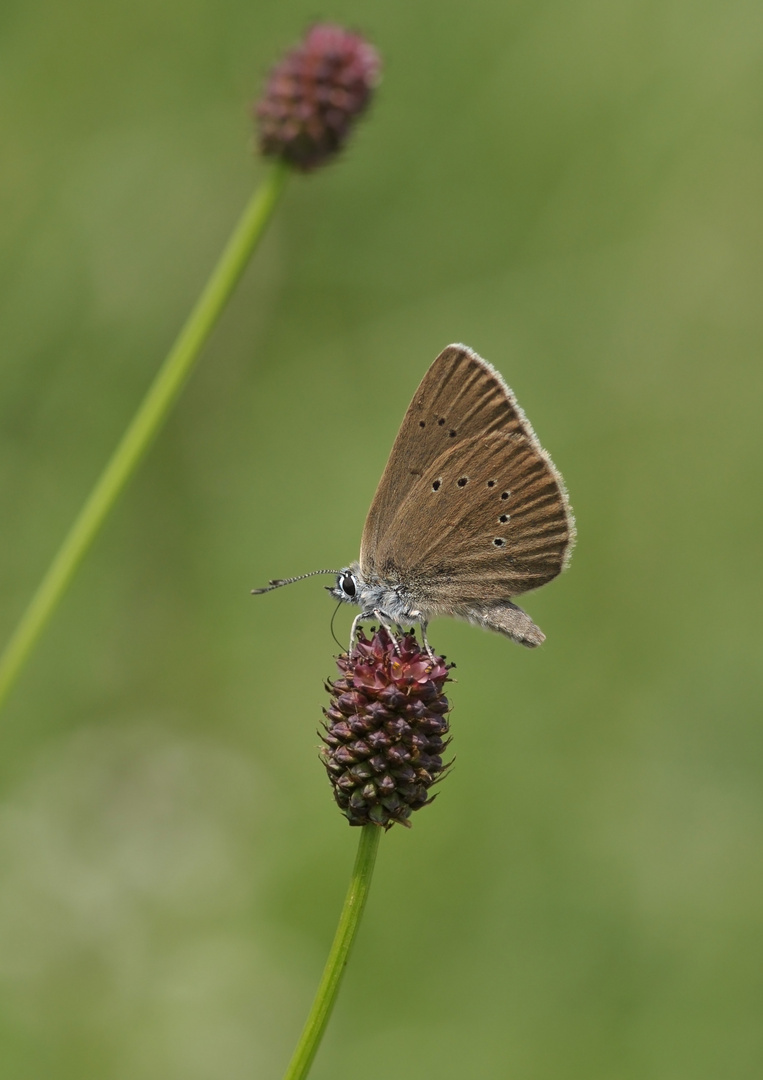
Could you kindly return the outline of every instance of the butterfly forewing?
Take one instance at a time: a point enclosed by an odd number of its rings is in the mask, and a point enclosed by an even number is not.
[[[389,581],[410,583],[424,601],[469,604],[476,599],[492,604],[545,584],[564,568],[574,539],[574,524],[561,477],[542,448],[508,387],[490,365],[464,346],[450,346],[437,357],[422,381],[405,416],[367,518],[361,545],[360,571]]]

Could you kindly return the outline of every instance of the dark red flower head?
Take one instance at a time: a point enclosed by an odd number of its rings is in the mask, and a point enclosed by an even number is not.
[[[447,715],[450,705],[442,689],[450,674],[443,657],[430,658],[411,633],[395,639],[382,627],[370,641],[362,634],[350,653],[336,659],[341,677],[327,684],[333,702],[326,711],[321,756],[333,786],[335,798],[350,824],[358,826],[372,823],[389,828],[395,822],[408,826],[410,814],[433,800],[428,791],[449,766],[443,764],[442,755],[449,743]]]
[[[264,155],[279,157],[301,171],[312,170],[336,155],[342,147],[356,118],[366,109],[379,76],[380,60],[376,50],[360,36],[334,24],[317,24],[310,29],[301,43],[286,54],[272,70],[263,96],[255,109],[260,131],[259,144]]]

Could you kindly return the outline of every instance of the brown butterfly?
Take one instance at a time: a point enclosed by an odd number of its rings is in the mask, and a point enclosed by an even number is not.
[[[503,634],[530,648],[543,643],[544,634],[511,598],[546,584],[567,567],[575,540],[574,519],[562,478],[542,448],[509,387],[492,366],[464,345],[450,345],[439,354],[425,375],[407,411],[371,505],[363,531],[359,559],[340,571],[314,571],[337,574],[337,584],[328,590],[337,600],[361,606],[352,626],[351,643],[360,621],[374,617],[387,627],[418,621],[427,650],[426,628],[430,618],[446,614]],[[273,580],[260,594],[312,575]]]

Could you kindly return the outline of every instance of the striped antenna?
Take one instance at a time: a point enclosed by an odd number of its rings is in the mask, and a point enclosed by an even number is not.
[[[263,594],[283,586],[318,575],[338,575],[342,571],[332,570],[317,570],[301,575],[285,579],[274,579],[270,581],[267,587],[252,590],[250,594],[255,595]]]

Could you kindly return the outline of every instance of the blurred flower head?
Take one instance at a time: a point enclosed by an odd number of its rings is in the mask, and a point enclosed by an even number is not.
[[[332,784],[336,801],[352,825],[376,824],[388,828],[396,822],[408,826],[411,813],[432,801],[431,788],[448,768],[441,758],[449,743],[447,714],[451,706],[442,689],[449,676],[449,668],[442,657],[431,658],[411,633],[396,639],[383,627],[369,640],[362,634],[350,653],[337,658],[340,677],[327,685],[332,701],[325,713],[322,758]]]
[[[357,117],[367,108],[379,76],[380,62],[377,51],[360,36],[334,24],[317,24],[309,30],[301,43],[287,53],[271,72],[263,95],[255,108],[259,129],[259,145],[263,154],[280,158],[301,171],[309,171],[328,161],[341,150]]]

